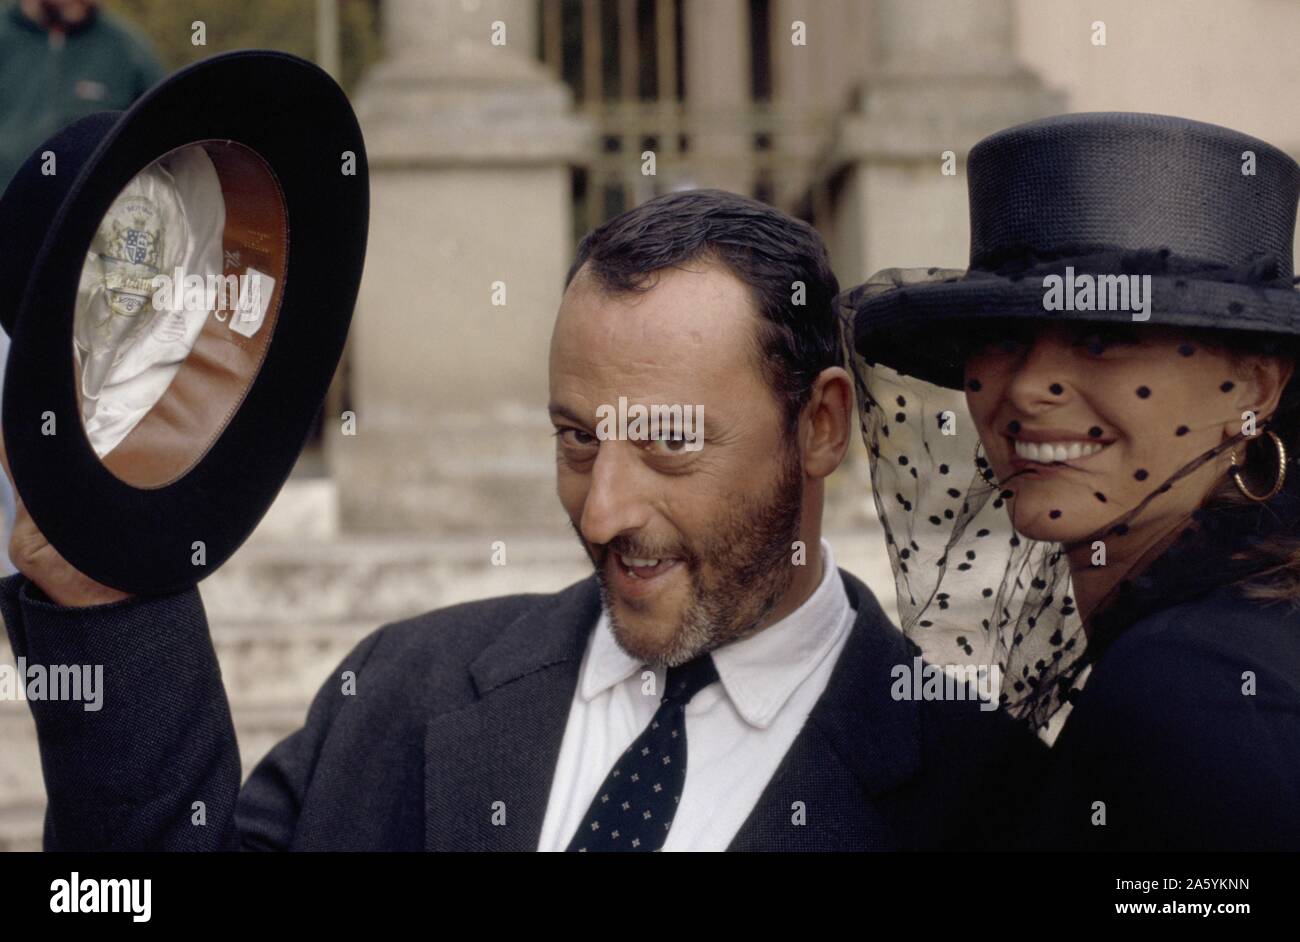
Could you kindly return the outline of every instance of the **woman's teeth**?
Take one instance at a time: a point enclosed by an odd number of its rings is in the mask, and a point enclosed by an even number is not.
[[[1037,443],[1014,440],[1014,452],[1019,458],[1042,463],[1061,462],[1088,457],[1102,450],[1105,445],[1089,442],[1054,442]]]

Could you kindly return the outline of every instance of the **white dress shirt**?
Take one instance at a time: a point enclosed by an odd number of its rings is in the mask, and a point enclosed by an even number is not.
[[[825,687],[856,618],[827,542],[821,544],[823,576],[815,592],[793,613],[753,635],[711,652],[720,680],[697,692],[685,709],[688,764],[685,786],[663,850],[725,850],[750,814]],[[586,649],[572,703],[540,837],[539,851],[564,851],[614,763],[648,725],[659,706],[664,684],[664,669],[656,670],[651,694],[642,674],[651,670],[618,647],[606,613],[602,612]]]

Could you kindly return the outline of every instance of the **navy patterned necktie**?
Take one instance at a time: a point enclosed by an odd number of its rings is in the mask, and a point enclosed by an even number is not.
[[[684,712],[686,704],[700,690],[719,679],[710,655],[706,654],[667,670],[664,695],[652,720],[618,760],[601,785],[568,847],[568,852],[604,851],[655,851],[663,848],[685,783],[687,752]]]

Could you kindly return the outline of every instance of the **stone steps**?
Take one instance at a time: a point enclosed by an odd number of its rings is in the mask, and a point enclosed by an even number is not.
[[[475,538],[368,537],[351,535],[331,540],[296,544],[251,540],[220,569],[199,586],[211,623],[277,623],[294,624],[358,621],[380,624],[459,602],[514,592],[552,591],[590,574],[590,565],[575,538],[502,535],[505,565],[493,565],[494,540]]]
[[[39,803],[13,804],[0,806],[0,852],[21,851],[41,851],[44,813],[44,798]]]

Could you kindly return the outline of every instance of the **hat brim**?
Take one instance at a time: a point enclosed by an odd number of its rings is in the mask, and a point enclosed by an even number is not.
[[[946,388],[962,389],[966,349],[963,343],[964,330],[984,320],[1012,318],[1039,321],[1062,321],[1161,325],[1300,337],[1300,291],[1179,277],[1151,276],[1150,314],[1145,321],[1135,320],[1132,310],[1046,310],[1042,279],[983,276],[913,284],[887,290],[858,302],[852,311],[854,348],[865,360]]]
[[[37,254],[11,331],[12,345],[4,383],[3,433],[16,488],[39,529],[69,563],[98,582],[135,594],[167,593],[191,586],[224,562],[256,527],[291,472],[341,356],[362,273],[369,210],[368,173],[362,135],[346,96],[326,73],[296,56],[250,49],[205,60],[164,79],[103,132],[103,117],[83,120],[86,132],[103,134],[59,204]],[[82,426],[74,375],[73,316],[78,280],[93,234],[118,193],[138,173],[162,155],[189,143],[216,139],[236,142],[256,152],[272,170],[281,187],[289,238],[279,311],[262,365],[223,430],[186,474],[161,487],[135,487],[115,476],[95,454]],[[355,154],[355,175],[341,171],[344,151]]]

